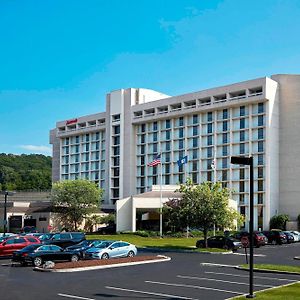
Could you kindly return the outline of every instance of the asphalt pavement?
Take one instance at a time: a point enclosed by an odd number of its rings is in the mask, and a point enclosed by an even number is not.
[[[228,299],[232,297],[248,293],[248,272],[236,269],[233,267],[246,261],[242,250],[235,254],[212,254],[164,252],[173,259],[169,262],[157,263],[109,269],[69,273],[42,273],[33,271],[31,267],[12,267],[9,260],[0,260],[0,282],[1,300],[61,299],[79,299],[86,300],[109,299],[184,299],[188,300],[205,299]],[[293,257],[300,254],[300,243],[288,245],[276,246],[266,246],[255,250],[254,263],[270,263],[300,265],[300,261],[294,261]],[[293,283],[300,280],[300,276],[260,273],[254,273],[254,290],[256,291]]]

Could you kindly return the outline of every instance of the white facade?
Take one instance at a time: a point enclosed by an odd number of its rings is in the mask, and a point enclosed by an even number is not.
[[[216,157],[216,179],[233,190],[233,199],[237,201],[240,212],[247,216],[249,203],[249,169],[230,164],[230,157],[236,155],[252,155],[254,159],[254,201],[255,209],[254,227],[267,229],[270,217],[279,213],[288,213],[294,220],[300,212],[300,203],[297,199],[300,189],[300,160],[296,158],[300,145],[297,139],[298,123],[297,119],[300,115],[300,75],[274,75],[206,90],[173,97],[149,90],[132,88],[113,91],[106,96],[106,112],[59,122],[50,134],[50,140],[53,145],[53,180],[85,178],[99,182],[99,186],[105,189],[103,208],[114,208],[115,201],[151,190],[152,185],[159,184],[159,169],[146,166],[157,153],[162,153],[163,185],[172,185],[182,182],[189,176],[197,183],[209,180],[214,181],[214,173],[211,168],[214,157]],[[188,154],[188,163],[179,169],[176,160]]]

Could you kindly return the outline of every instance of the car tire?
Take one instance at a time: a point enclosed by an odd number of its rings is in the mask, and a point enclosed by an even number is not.
[[[136,254],[132,251],[129,251],[127,255],[127,257],[134,257],[135,255]]]
[[[79,256],[75,254],[71,256],[70,260],[71,262],[75,262],[79,261]]]
[[[101,257],[101,259],[105,259],[105,260],[109,259],[109,257],[108,253],[103,253]]]
[[[43,263],[43,261],[41,257],[36,257],[33,259],[33,263],[35,267],[40,267]]]

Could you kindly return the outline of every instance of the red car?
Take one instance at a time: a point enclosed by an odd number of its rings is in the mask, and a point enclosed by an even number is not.
[[[34,244],[39,244],[41,243],[39,239],[35,237],[31,236],[19,236],[15,237],[9,238],[3,241],[0,245],[0,256],[10,256],[12,255],[14,251],[21,249],[29,245]]]

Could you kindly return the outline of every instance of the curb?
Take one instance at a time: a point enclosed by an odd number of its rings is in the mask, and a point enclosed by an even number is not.
[[[102,269],[115,268],[128,266],[146,264],[161,262],[166,262],[171,260],[171,258],[166,256],[160,255],[156,256],[164,259],[162,259],[148,260],[135,262],[106,265],[95,266],[83,267],[74,268],[62,269],[45,269],[38,267],[33,268],[34,271],[45,272],[51,272],[60,273],[73,272],[88,271]]]
[[[299,275],[300,275],[300,273],[298,272],[281,271],[277,270],[260,269],[255,269],[254,267],[254,272],[262,273],[266,273],[281,274]],[[247,268],[239,267],[241,266],[236,266],[235,269],[247,271],[249,271],[249,269]]]
[[[200,252],[193,250],[184,249],[180,250],[168,248],[164,249],[160,248],[154,248],[140,247],[139,246],[138,251],[143,252],[148,252],[146,251],[152,252],[156,252],[163,253],[161,252],[179,253],[188,253],[205,254],[217,254],[221,255],[232,254],[233,252],[234,251],[218,252],[214,252],[206,251]]]

